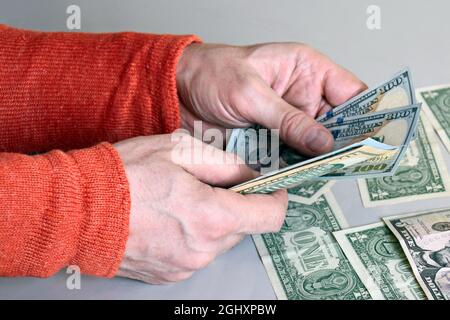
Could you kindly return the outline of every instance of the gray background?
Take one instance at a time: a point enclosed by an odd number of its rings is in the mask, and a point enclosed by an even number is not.
[[[66,7],[71,4],[80,5],[82,14],[81,32],[103,32],[127,30],[160,33],[197,34],[207,42],[224,42],[232,44],[247,44],[259,42],[286,41],[305,42],[320,50],[351,70],[370,85],[383,80],[404,66],[410,66],[416,87],[450,82],[450,40],[450,21],[448,17],[450,2],[443,0],[415,1],[398,0],[394,1],[377,0],[309,0],[239,0],[133,0],[123,1],[90,0],[80,1],[42,0],[38,1],[18,0],[0,0],[0,22],[23,28],[46,30],[66,30]],[[210,299],[274,299],[275,295],[251,239],[247,237],[242,243],[185,282],[164,286],[153,286],[130,280],[117,278],[112,280],[82,277],[81,290],[68,290],[65,283],[67,276],[63,271],[51,279],[15,278],[0,278],[0,298],[88,298],[132,298],[155,299],[197,298]],[[354,226],[378,221],[379,217],[399,213],[446,206],[450,206],[450,199],[438,199],[370,209],[363,208],[355,182],[339,182],[331,188],[350,225]],[[366,9],[371,3],[381,7],[381,30],[369,30],[366,26]],[[446,151],[441,148],[448,165],[450,160]]]

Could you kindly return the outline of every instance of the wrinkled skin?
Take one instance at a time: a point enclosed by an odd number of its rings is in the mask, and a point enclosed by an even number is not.
[[[242,163],[237,157],[195,140],[187,135],[181,134],[178,140],[169,135],[162,135],[130,139],[114,144],[124,164],[130,187],[131,199],[131,209],[129,237],[118,275],[157,284],[178,281],[188,278],[197,270],[206,266],[216,257],[238,243],[245,235],[278,231],[283,223],[287,206],[287,194],[283,190],[267,195],[241,195],[224,188],[254,178],[256,174]],[[367,87],[353,75],[313,49],[302,44],[286,43],[282,44],[263,44],[245,47],[204,44],[192,44],[185,49],[178,64],[176,76],[182,123],[182,127],[193,133],[194,120],[203,120],[203,129],[244,127],[254,123],[280,130],[281,139],[303,154],[316,155],[329,151],[333,144],[332,137],[314,118],[347,100]],[[195,164],[185,161],[193,151],[202,153],[204,164]],[[174,149],[179,156],[174,158]]]

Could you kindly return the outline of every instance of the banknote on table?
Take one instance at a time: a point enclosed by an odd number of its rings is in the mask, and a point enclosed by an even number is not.
[[[333,233],[341,248],[373,299],[382,300],[423,300],[427,298],[416,279],[405,255],[397,239],[383,222],[369,225],[337,231]]]
[[[403,107],[346,118],[338,123],[330,123],[325,125],[335,139],[335,150],[329,153],[312,159],[305,160],[286,145],[281,145],[276,160],[282,169],[272,171],[257,178],[232,187],[232,190],[243,193],[265,193],[272,192],[278,189],[294,187],[308,180],[334,178],[348,178],[357,176],[388,175],[392,173],[409,143],[416,128],[420,112],[420,104]],[[241,129],[242,134],[238,134],[236,140],[232,142],[235,147],[227,147],[227,150],[237,150],[239,145],[257,146],[254,140],[259,141],[258,130],[248,129]],[[249,146],[246,153],[242,155],[237,152],[246,163],[252,162],[246,157],[259,153]],[[258,158],[256,163],[261,163],[266,159]],[[266,151],[262,154],[267,158],[270,153]],[[247,131],[253,135],[246,135]]]
[[[344,300],[367,300],[372,298],[369,293],[335,240],[331,233],[346,227],[346,222],[332,194],[326,193],[320,197],[311,205],[307,205],[293,201],[289,202],[287,215],[284,224],[279,232],[252,236],[276,294],[279,299],[298,300],[323,300],[327,299]]]
[[[413,83],[410,70],[405,68],[387,80],[375,86],[368,89],[339,106],[335,107],[325,114],[317,118],[317,121],[323,123],[333,123],[341,121],[345,118],[358,115],[409,105],[416,103]]]
[[[450,84],[442,85],[417,89],[417,99],[423,103],[423,107],[424,112],[431,122],[448,151],[450,153]]]
[[[436,300],[450,300],[450,208],[445,209],[439,209],[423,212],[404,215],[400,215],[384,218],[386,224],[398,240],[413,270],[415,276],[428,298]]]
[[[310,180],[302,183],[295,187],[288,189],[288,195],[290,200],[306,204],[311,204],[315,202],[320,196],[329,191],[332,186],[336,181],[322,180]]]
[[[372,207],[382,205],[389,205],[409,201],[414,201],[439,197],[450,197],[450,178],[444,161],[434,132],[426,117],[422,117],[418,127],[416,139],[411,142],[399,166],[394,175],[379,178],[359,179],[358,183],[361,196],[364,207]]]

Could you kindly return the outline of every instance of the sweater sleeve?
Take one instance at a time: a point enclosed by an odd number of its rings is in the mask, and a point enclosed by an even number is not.
[[[41,32],[22,30],[0,25],[0,145],[0,151],[15,152],[43,152],[55,149],[85,148],[102,141],[114,142],[135,136],[168,133],[179,127],[179,111],[175,77],[177,62],[184,48],[191,43],[201,40],[194,36],[159,35],[129,32],[100,34],[61,32]]]
[[[30,156],[13,153],[0,153],[0,202],[2,206],[0,213],[0,276],[29,276],[48,277],[67,265],[78,265],[83,273],[99,276],[110,277],[115,275],[123,255],[128,235],[128,229],[130,205],[128,183],[119,157],[115,149],[108,143],[102,143],[93,147],[69,152],[55,151],[40,155]]]

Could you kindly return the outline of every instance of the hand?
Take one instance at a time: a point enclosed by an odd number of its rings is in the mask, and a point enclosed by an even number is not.
[[[334,142],[330,133],[313,119],[319,115],[344,102],[367,87],[351,73],[334,63],[324,55],[305,45],[293,43],[275,43],[240,47],[223,45],[193,44],[186,48],[177,67],[177,86],[181,107],[182,126],[192,132],[193,120],[203,120],[203,130],[212,127],[229,128],[250,126],[254,122],[271,129],[280,129],[280,136],[282,140],[304,154],[315,155],[330,151]]]
[[[278,191],[269,195],[242,195],[219,187],[227,187],[255,177],[257,174],[242,163],[236,156],[202,143],[186,134],[177,134],[178,140],[173,142],[170,135],[164,135],[134,138],[114,144],[123,162],[131,191],[131,211],[129,233],[125,254],[117,275],[157,284],[182,280],[188,277],[195,271],[205,266],[217,256],[235,245],[247,234],[278,231],[284,220],[287,204],[287,195],[285,191]],[[194,153],[202,157],[201,163],[196,164],[189,160]]]

